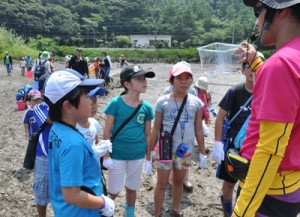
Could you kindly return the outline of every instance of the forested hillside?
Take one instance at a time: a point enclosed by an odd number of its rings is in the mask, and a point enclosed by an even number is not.
[[[2,26],[12,29],[19,35],[23,36],[27,41],[30,37],[34,38],[39,35],[43,37],[53,38],[60,45],[73,45],[80,44],[91,47],[105,46],[114,47],[118,38],[134,34],[165,34],[172,35],[173,47],[188,47],[202,45],[217,41],[232,43],[236,43],[246,38],[253,28],[254,18],[251,9],[244,6],[242,0],[5,0],[0,3],[0,22]]]

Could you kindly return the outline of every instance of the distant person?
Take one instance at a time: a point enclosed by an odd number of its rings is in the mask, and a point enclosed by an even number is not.
[[[127,58],[123,55],[125,54],[121,54],[119,58],[120,69],[121,68],[123,68],[123,66],[127,66],[128,65]]]
[[[11,72],[13,68],[13,62],[11,57],[8,52],[5,52],[4,60],[4,64],[6,67],[8,77],[9,76],[11,76]]]
[[[156,74],[151,71],[147,71],[138,66],[128,66],[123,68],[120,74],[121,85],[124,87],[125,91],[119,96],[114,97],[105,109],[106,119],[103,137],[104,141],[113,137],[112,144],[112,154],[108,153],[104,158],[103,164],[108,170],[108,194],[115,200],[119,193],[125,186],[126,190],[126,202],[124,205],[126,217],[134,217],[136,197],[137,197],[137,192],[140,187],[141,178],[144,160],[147,153],[147,159],[150,155],[150,143],[151,121],[154,117],[151,105],[147,102],[141,99],[140,93],[145,93],[147,86],[147,78],[153,78]],[[127,124],[123,125],[126,120],[128,120]],[[119,130],[120,126],[124,126],[120,131]]]
[[[34,89],[39,89],[38,84],[38,80],[45,74],[51,73],[51,64],[49,58],[50,60],[50,55],[48,51],[43,51],[40,56],[40,58],[37,62],[37,64],[34,69],[33,74],[34,72]]]
[[[246,62],[242,64],[242,73],[245,77],[245,82],[232,87],[229,89],[219,104],[220,109],[216,118],[215,123],[215,136],[214,147],[212,153],[212,158],[218,165],[216,176],[223,181],[222,188],[222,196],[221,194],[220,199],[223,209],[224,215],[228,217],[232,215],[232,203],[234,187],[237,182],[237,180],[231,177],[226,170],[225,166],[224,157],[227,150],[231,148],[235,148],[234,141],[240,129],[250,114],[251,112],[251,105],[253,86],[253,74],[249,63]],[[228,135],[229,140],[222,141],[222,135],[223,123],[226,116],[230,121],[237,114],[238,114],[231,124]]]
[[[49,53],[49,57],[50,55],[49,59],[51,72],[54,72],[54,62],[53,55],[50,51]]]
[[[105,52],[102,52],[103,57],[104,57],[103,61],[104,65],[105,78],[105,82],[107,86],[110,82],[110,70],[112,67],[111,59],[109,55]]]
[[[25,76],[26,66],[26,61],[25,63],[24,57],[21,57],[20,65],[19,66],[21,69],[21,76]]]
[[[217,114],[212,103],[212,99],[211,94],[208,90],[208,88],[209,86],[207,77],[200,76],[196,82],[194,89],[195,89],[196,95],[204,104],[203,111],[203,122],[204,136],[207,137],[209,133],[209,129],[208,129],[207,125],[211,123],[210,115],[209,113],[211,112],[214,118],[215,116],[216,118]]]
[[[72,56],[73,55],[66,55],[65,58],[65,68],[71,68],[69,66],[69,62]]]
[[[78,48],[77,47],[76,52],[71,58],[69,62],[69,68],[73,69],[77,71],[81,74],[86,77],[89,77],[89,71],[88,66],[82,55],[82,48]]]
[[[100,63],[99,66],[99,77],[100,79],[104,79],[105,80],[104,64],[105,63]]]
[[[46,82],[44,95],[45,101],[49,106],[49,116],[54,122],[49,135],[49,146],[48,150],[49,168],[49,183],[50,201],[54,211],[54,216],[88,216],[99,217],[100,215],[111,216],[114,214],[114,202],[108,197],[103,195],[103,188],[101,178],[102,176],[98,160],[93,150],[85,138],[75,128],[77,123],[82,120],[90,117],[91,113],[91,100],[88,96],[89,91],[95,88],[104,81],[97,79],[88,79],[75,70],[69,69],[63,69],[53,73]]]
[[[27,71],[31,71],[33,66],[33,62],[31,56],[30,55],[26,55],[25,58],[25,60]]]
[[[100,63],[99,58],[95,58],[93,63],[93,67],[95,71],[95,76],[96,78],[100,78],[100,72],[99,65],[101,62]]]

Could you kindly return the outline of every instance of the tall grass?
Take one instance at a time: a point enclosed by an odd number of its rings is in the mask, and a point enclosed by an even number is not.
[[[11,31],[4,28],[0,27],[0,56],[2,60],[6,52],[9,52],[9,55],[14,59],[20,59],[20,58],[25,56],[26,55],[31,55],[32,57],[36,57],[38,53],[39,52],[35,50],[30,48],[25,44],[23,39],[21,37],[17,36],[11,32]]]

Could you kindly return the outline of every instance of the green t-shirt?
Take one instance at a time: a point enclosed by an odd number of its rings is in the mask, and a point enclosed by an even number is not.
[[[138,112],[131,120],[119,133],[115,138],[113,142],[113,147],[111,155],[111,159],[122,160],[134,160],[141,159],[145,157],[147,145],[144,132],[145,126],[145,121],[153,120],[154,114],[151,105],[147,102],[143,100],[143,104]],[[117,96],[112,99],[104,111],[105,114],[113,116],[115,120],[112,130],[112,136],[116,131],[131,114],[135,111],[136,107],[132,107],[127,105],[124,101],[121,96]]]

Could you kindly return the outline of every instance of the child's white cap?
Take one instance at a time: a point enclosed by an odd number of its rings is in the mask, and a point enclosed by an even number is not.
[[[207,77],[199,77],[195,85],[196,87],[204,90],[208,90],[208,81]]]
[[[104,82],[104,80],[102,79],[88,79],[84,76],[82,75],[78,72],[72,69],[63,69],[58,71],[57,71],[52,74],[51,75],[46,82],[45,87],[45,96],[54,104],[78,86],[88,86],[93,87],[94,85],[94,88]]]

